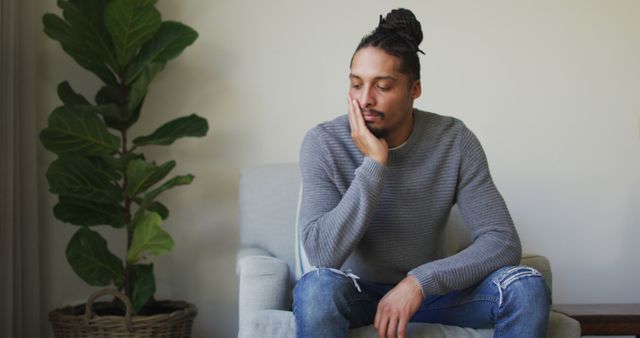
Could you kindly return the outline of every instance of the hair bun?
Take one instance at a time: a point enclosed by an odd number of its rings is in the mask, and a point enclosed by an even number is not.
[[[420,23],[411,11],[403,8],[391,10],[384,19],[381,14],[378,26],[371,32],[363,37],[357,47],[351,61],[352,66],[357,52],[363,48],[369,47],[378,48],[387,54],[399,59],[399,71],[404,74],[407,74],[412,81],[420,80],[420,62],[418,53],[425,54],[417,46],[424,40]]]
[[[385,18],[380,17],[380,22],[378,28],[394,31],[400,35],[409,39],[415,44],[415,49],[419,52],[418,45],[424,40],[420,23],[409,9],[399,8],[391,11],[387,14]]]

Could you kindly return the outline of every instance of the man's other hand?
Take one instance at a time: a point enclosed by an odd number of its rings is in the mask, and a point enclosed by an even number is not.
[[[419,308],[424,298],[420,285],[416,278],[412,276],[408,276],[386,294],[381,300],[378,305],[374,323],[374,326],[381,338],[394,338],[398,337],[403,338],[405,337],[407,325],[409,321]]]
[[[349,121],[351,129],[351,135],[355,144],[364,155],[373,159],[383,165],[387,165],[389,147],[386,140],[375,137],[367,127],[364,120],[358,101],[348,96],[349,114]]]

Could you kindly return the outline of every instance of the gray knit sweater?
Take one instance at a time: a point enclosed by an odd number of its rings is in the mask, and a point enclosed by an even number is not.
[[[504,200],[493,183],[482,147],[473,133],[458,119],[421,111],[414,110],[414,128],[404,146],[390,151],[387,167],[362,155],[351,139],[349,122],[346,115],[318,125],[307,133],[302,144],[300,160],[303,186],[300,214],[303,244],[311,265],[349,270],[363,279],[383,283],[397,283],[409,274],[415,276],[420,283],[424,294],[441,294],[470,287],[500,267],[518,264],[521,256],[520,242]],[[457,203],[474,243],[454,256],[445,257],[444,229],[451,207]]]

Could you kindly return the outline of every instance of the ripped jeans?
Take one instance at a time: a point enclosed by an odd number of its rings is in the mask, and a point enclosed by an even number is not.
[[[494,337],[546,337],[550,303],[550,293],[541,274],[534,269],[522,266],[499,269],[471,288],[440,295],[428,295],[410,321],[415,322],[433,323],[474,328],[494,328]],[[373,324],[378,302],[395,285],[381,284],[360,280],[356,276],[333,269],[321,268],[303,275],[295,287],[293,309],[296,327],[296,337],[347,337],[349,329]]]

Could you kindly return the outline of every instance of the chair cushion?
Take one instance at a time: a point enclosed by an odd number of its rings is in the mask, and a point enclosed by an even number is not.
[[[291,338],[295,337],[295,324],[293,313],[289,311],[267,310],[263,310],[254,313],[243,323],[240,326],[239,338]],[[488,329],[476,330],[468,328],[456,327],[437,324],[411,323],[408,325],[407,338],[444,338],[448,337],[465,338],[491,338],[494,330]],[[378,338],[377,333],[372,325],[350,330],[349,335],[350,338]]]
[[[239,338],[295,338],[295,325],[293,313],[289,311],[263,310],[255,313],[240,326]],[[493,336],[493,329],[484,329],[476,330],[468,328],[456,327],[437,324],[411,323],[408,326],[407,338],[449,338],[453,337],[460,338],[488,338]],[[564,315],[551,311],[547,338],[557,338],[580,337],[580,327],[578,322]],[[373,325],[350,330],[349,338],[378,338]]]
[[[493,334],[493,329],[482,329],[478,330],[469,328],[457,327],[438,324],[416,323],[408,323],[406,338],[453,338],[491,338]],[[372,324],[361,328],[350,330],[349,337],[352,338],[375,338],[379,337]]]
[[[262,310],[253,313],[240,324],[240,329],[238,334],[238,338],[295,338],[295,323],[293,313],[289,311],[269,310]]]

